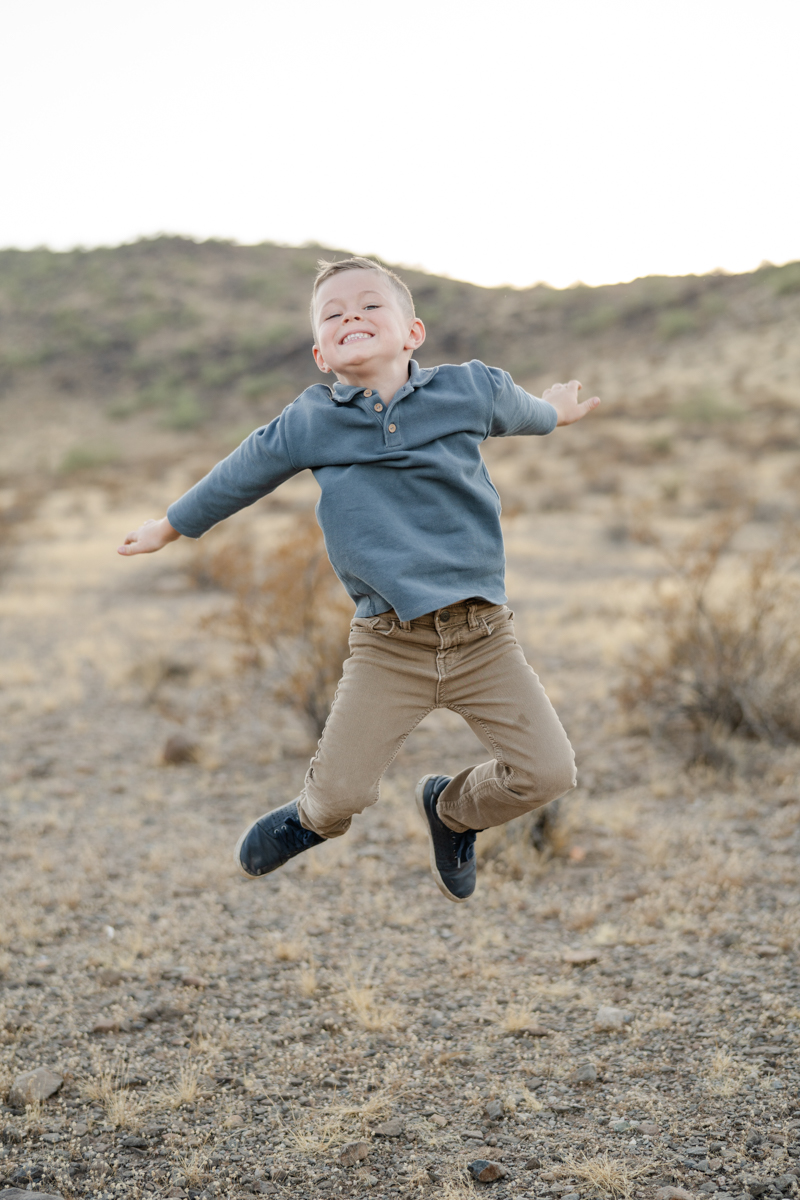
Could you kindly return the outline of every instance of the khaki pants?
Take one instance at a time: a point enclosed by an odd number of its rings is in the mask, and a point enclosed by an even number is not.
[[[457,773],[439,797],[438,812],[443,822],[456,832],[497,826],[551,801],[576,785],[574,753],[552,705],[516,640],[510,609],[478,600],[460,602],[406,623],[391,612],[351,622],[350,651],[316,755],[310,765],[297,807],[302,825],[329,839],[347,832],[352,816],[378,800],[380,779],[417,723],[436,707],[460,713],[492,756],[490,760]]]

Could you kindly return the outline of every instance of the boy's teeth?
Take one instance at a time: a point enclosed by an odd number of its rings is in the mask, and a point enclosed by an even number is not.
[[[347,336],[344,340],[343,344],[347,344],[353,340],[359,340],[366,339],[371,335],[364,333],[355,333]]]

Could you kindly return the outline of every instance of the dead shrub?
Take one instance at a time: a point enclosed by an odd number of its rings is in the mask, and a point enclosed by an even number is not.
[[[271,648],[281,677],[276,693],[277,698],[290,704],[311,722],[318,736],[322,732],[349,647],[348,642],[352,605],[329,563],[319,527],[312,517],[299,517],[286,537],[273,551],[261,555],[249,540],[228,541],[208,554],[199,547],[193,573],[197,582],[218,586],[233,593],[234,602],[222,621],[226,628],[251,651],[248,662],[260,662],[263,649]]]
[[[719,735],[737,734],[777,744],[800,741],[800,579],[797,572],[797,541],[787,535],[776,547],[755,551],[734,550],[732,540],[744,523],[742,518],[729,517],[670,548],[651,528],[639,532],[640,538],[660,547],[669,571],[656,583],[653,603],[643,619],[643,636],[633,658],[627,664],[627,676],[619,695],[624,708],[647,713],[655,730],[694,733],[697,760],[716,768],[733,762],[718,743]]]

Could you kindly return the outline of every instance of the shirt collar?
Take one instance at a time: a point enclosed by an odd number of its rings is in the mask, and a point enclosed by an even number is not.
[[[438,367],[426,368],[420,368],[417,362],[412,358],[410,362],[409,378],[407,387],[411,390],[425,386],[434,376],[438,372]],[[337,404],[341,405],[349,403],[356,396],[363,393],[364,387],[345,385],[338,381],[331,389],[331,398]]]

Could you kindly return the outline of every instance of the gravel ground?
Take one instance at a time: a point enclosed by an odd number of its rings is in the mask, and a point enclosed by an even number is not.
[[[477,753],[470,732],[444,713],[430,719],[410,741],[386,779],[381,803],[356,821],[349,836],[313,850],[266,880],[250,883],[235,876],[229,852],[246,821],[295,794],[310,749],[299,720],[274,704],[262,673],[233,671],[231,653],[201,625],[217,598],[195,593],[154,565],[134,585],[87,571],[80,587],[52,549],[45,568],[31,551],[7,586],[2,614],[2,914],[0,957],[1,1184],[74,1197],[209,1196],[373,1197],[564,1197],[796,1194],[800,1145],[797,859],[800,801],[797,752],[748,749],[736,774],[690,773],[618,715],[608,686],[598,687],[605,650],[580,638],[548,639],[535,590],[519,608],[522,631],[535,621],[547,653],[530,652],[559,701],[582,764],[581,787],[565,803],[546,853],[532,849],[526,827],[507,837],[483,836],[477,895],[457,909],[440,896],[428,872],[426,840],[412,805],[413,785],[423,771],[456,769]],[[61,1080],[52,1096],[26,1105],[20,1075],[42,1067]],[[165,765],[160,757],[168,737],[179,733],[197,749],[198,761]],[[593,587],[586,571],[574,587]]]

